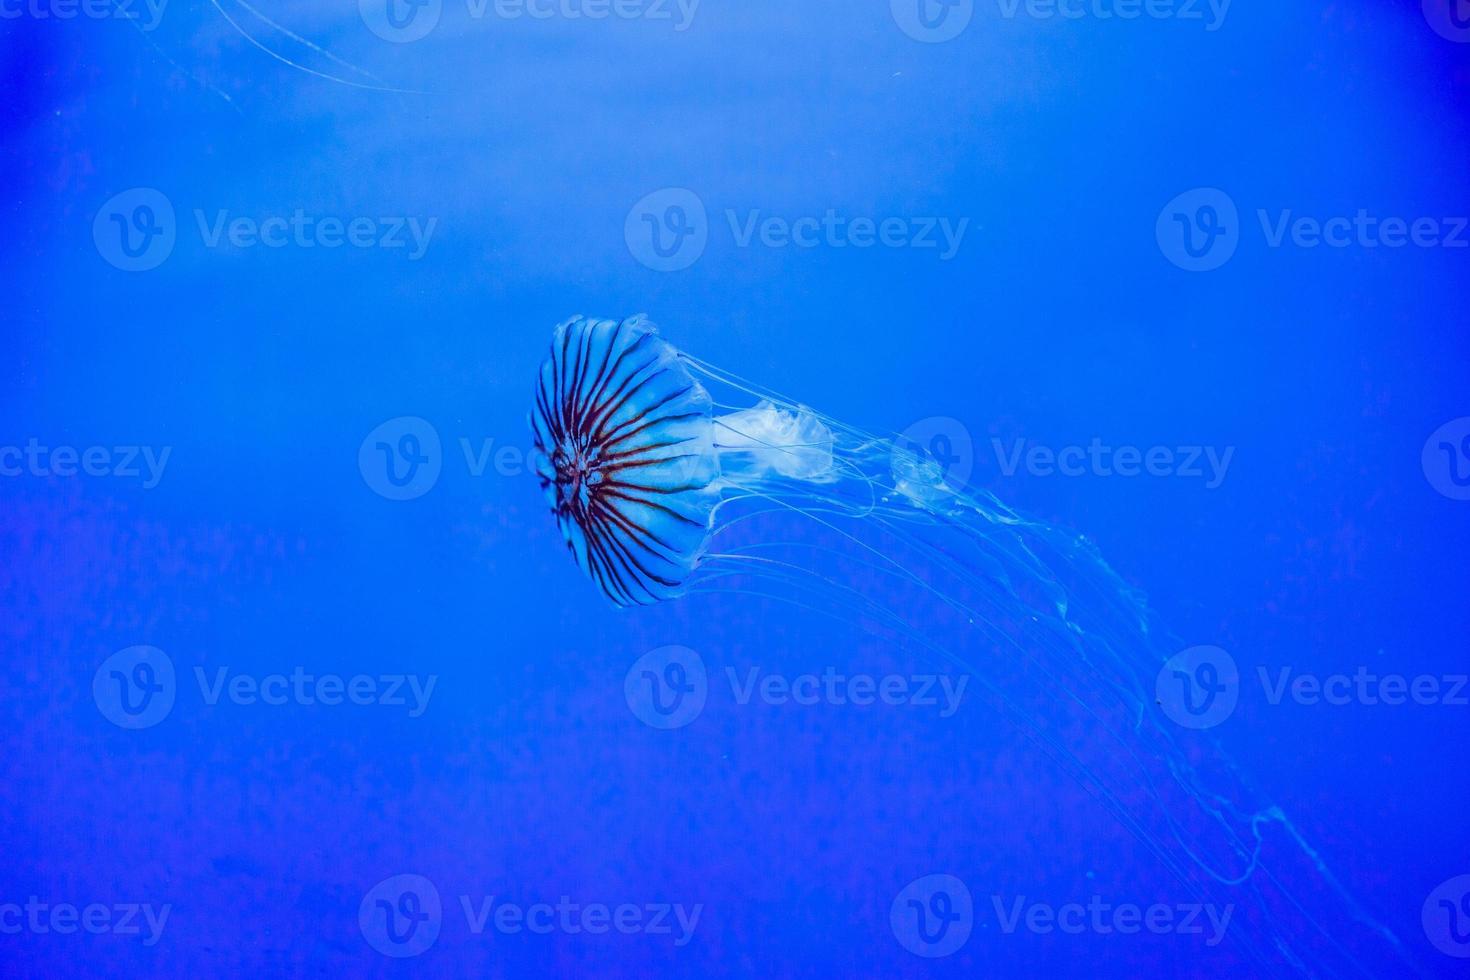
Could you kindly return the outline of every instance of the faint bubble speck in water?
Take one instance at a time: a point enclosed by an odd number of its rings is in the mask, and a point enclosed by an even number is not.
[[[150,188],[133,188],[113,196],[98,210],[93,223],[93,239],[97,250],[104,260],[119,269],[130,272],[148,271],[158,267],[169,257],[176,243],[177,230],[174,209],[169,199],[160,191]]]
[[[175,671],[171,659],[160,649],[145,644],[120,650],[107,658],[94,674],[93,685],[94,699],[102,715],[118,726],[128,729],[142,729],[152,727],[165,719],[173,708],[176,692]]]
[[[1470,416],[1449,421],[1430,435],[1422,450],[1421,461],[1424,474],[1431,486],[1445,497],[1456,500],[1470,500]]]
[[[406,501],[422,496],[435,486],[442,470],[442,448],[437,430],[426,420],[412,415],[385,421],[369,433],[360,446],[358,458],[359,468],[365,482],[370,489],[389,500]]]
[[[646,195],[633,206],[625,220],[625,240],[631,254],[641,263],[654,271],[671,272],[687,269],[700,259],[708,244],[709,226],[706,208],[701,198],[691,190],[680,188],[665,188]]]
[[[1423,904],[1421,918],[1425,934],[1435,948],[1449,956],[1460,958],[1470,958],[1470,875],[1460,875],[1444,882],[1434,889]]]
[[[1193,272],[1213,271],[1226,264],[1235,254],[1241,237],[1238,209],[1229,195],[1216,188],[1199,188],[1181,194],[1168,203],[1159,214],[1156,224],[1157,243],[1163,255],[1178,268]]]
[[[928,958],[950,956],[966,944],[973,928],[973,901],[968,887],[959,878],[946,874],[931,874],[912,881],[894,898],[890,911],[891,928],[899,943],[915,955]]]
[[[915,40],[926,43],[941,43],[954,39],[966,30],[974,14],[974,0],[890,0],[891,13],[895,21],[903,32]]]
[[[414,874],[402,874],[388,878],[374,886],[364,897],[359,909],[359,927],[370,946],[387,957],[402,958],[420,955],[434,944],[439,934],[442,922],[442,906],[437,888],[425,877]]]
[[[670,645],[646,653],[635,662],[625,677],[624,692],[629,707],[635,716],[652,727],[660,729],[676,729],[686,726],[696,719],[705,706],[708,692],[708,679],[705,665],[697,652],[684,646]]]
[[[1186,728],[1201,730],[1219,725],[1232,715],[1238,703],[1240,685],[1237,665],[1228,652],[1216,646],[1196,646],[1185,650],[1170,658],[1159,671],[1156,680],[1156,698],[1161,709],[1174,722]]]

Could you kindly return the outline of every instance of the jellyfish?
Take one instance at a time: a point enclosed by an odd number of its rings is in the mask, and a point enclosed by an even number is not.
[[[606,598],[619,607],[646,606],[690,596],[723,595],[792,603],[910,644],[917,652],[967,671],[994,707],[1047,758],[1083,787],[1196,899],[1240,908],[1230,934],[1260,973],[1373,974],[1368,961],[1410,962],[1402,942],[1368,912],[1281,808],[1266,800],[1208,733],[1182,729],[1159,710],[1156,683],[1170,671],[1175,640],[1156,621],[1144,597],[1113,570],[1086,537],[1016,512],[991,493],[949,484],[941,463],[922,447],[848,425],[678,350],[642,315],[619,321],[576,316],[557,326],[537,382],[531,416],[534,471],[571,556]]]

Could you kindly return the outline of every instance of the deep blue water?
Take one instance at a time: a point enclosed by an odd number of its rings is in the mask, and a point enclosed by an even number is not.
[[[0,971],[7,976],[1044,976],[1465,975],[1470,944],[1470,844],[1465,837],[1470,440],[1467,321],[1470,10],[1455,2],[1063,4],[864,2],[543,4],[397,6],[173,1],[134,20],[69,13],[64,0],[6,0],[3,36],[4,365],[0,370]],[[982,489],[1050,526],[1085,534],[1168,629],[1167,654],[1218,647],[1164,677],[1207,684],[1186,704],[1157,703],[1192,765],[1232,757],[1258,806],[1279,806],[1306,845],[1269,826],[1257,878],[1197,892],[981,696],[933,706],[739,695],[748,676],[905,678],[956,672],[860,621],[747,595],[694,596],[644,609],[615,610],[570,560],[526,461],[532,385],[555,324],[576,313],[619,318],[646,311],[676,347],[867,430],[909,431]],[[640,657],[673,644],[698,654],[707,700],[681,727],[661,729],[636,695]],[[1252,906],[1256,923],[1301,941],[1290,954],[1233,928],[1184,928],[1185,905]],[[1053,733],[1093,766],[1110,754],[1083,711]],[[911,609],[943,642],[967,642],[950,618]],[[1119,928],[1118,908],[1160,909],[1157,928]]]

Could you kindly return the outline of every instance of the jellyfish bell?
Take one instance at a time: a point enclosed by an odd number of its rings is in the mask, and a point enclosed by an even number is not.
[[[649,605],[685,595],[794,603],[894,640],[975,679],[969,688],[1034,744],[1041,758],[1075,781],[1195,899],[1219,896],[1242,907],[1231,928],[1246,958],[1268,973],[1283,961],[1307,974],[1369,973],[1359,953],[1407,964],[1403,946],[1328,869],[1281,808],[1267,801],[1223,752],[1169,720],[1157,699],[1157,682],[1174,651],[1140,593],[1123,581],[1085,537],[1014,512],[991,493],[948,484],[942,465],[922,448],[855,428],[677,350],[642,315],[615,322],[576,316],[557,327],[536,388],[533,412],[534,468],[570,553],[606,596],[619,606]],[[1353,923],[1355,943],[1345,942],[1333,924]]]
[[[705,556],[718,504],[752,491],[764,481],[787,480],[817,484],[834,479],[833,436],[813,413],[763,400],[751,407],[720,414],[693,363],[659,336],[656,327],[641,315],[614,322],[577,316],[559,325],[541,370],[530,421],[534,438],[533,466],[566,543],[580,566],[612,601],[620,605],[650,604],[678,596]]]

